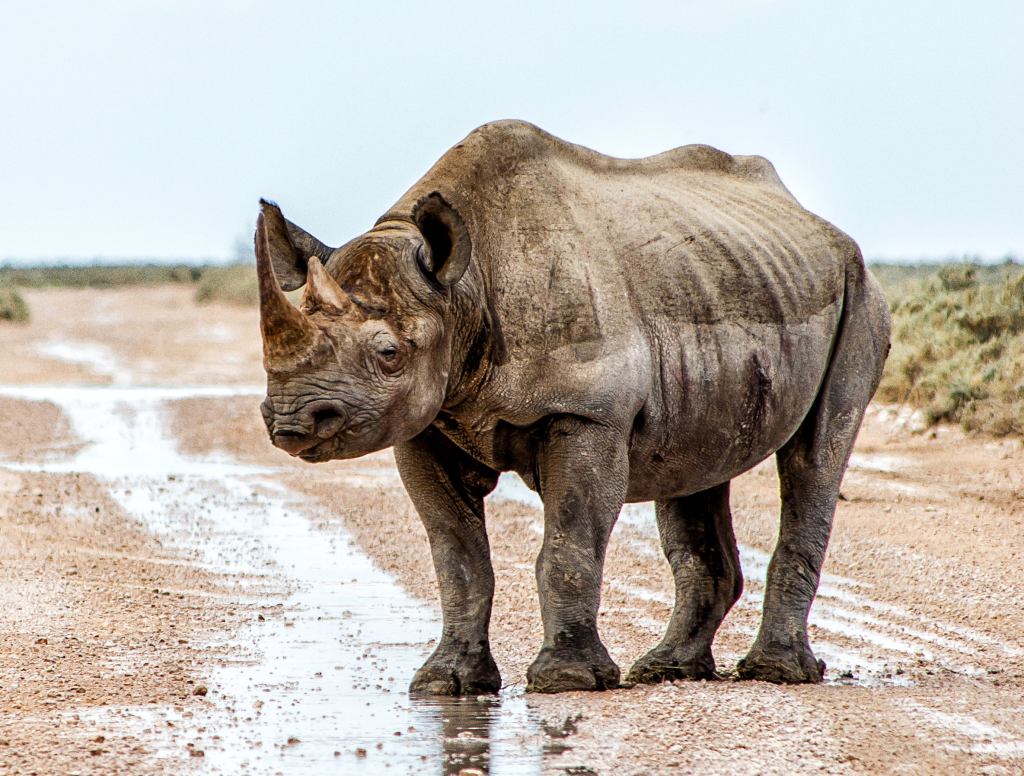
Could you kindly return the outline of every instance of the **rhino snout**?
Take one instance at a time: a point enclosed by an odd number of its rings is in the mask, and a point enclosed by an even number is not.
[[[283,418],[275,414],[269,397],[261,404],[261,410],[269,430],[272,442],[277,447],[294,456],[337,434],[344,429],[347,423],[347,414],[340,403],[327,400],[315,401],[310,403],[297,412]]]

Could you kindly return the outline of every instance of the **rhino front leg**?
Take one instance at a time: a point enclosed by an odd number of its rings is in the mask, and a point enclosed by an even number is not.
[[[743,581],[729,503],[729,481],[713,488],[689,496],[656,502],[657,522],[664,552],[671,566],[675,582],[675,603],[665,635],[661,642],[632,666],[628,678],[630,682],[653,683],[678,679],[714,679],[716,667],[712,652],[712,640],[726,614],[742,593]]]
[[[458,696],[498,692],[502,681],[490,650],[488,633],[494,588],[494,580],[484,518],[484,496],[494,488],[498,474],[473,460],[435,429],[429,428],[413,440],[395,446],[395,457],[404,484],[427,532],[439,587],[443,620],[441,639],[434,652],[417,672],[410,686],[411,694]]]
[[[623,504],[628,476],[628,464],[624,434],[571,416],[553,420],[537,462],[545,515],[544,540],[535,566],[544,630],[543,649],[527,671],[527,691],[548,692],[607,689],[619,685],[620,672],[598,636],[597,621],[603,564],[609,536]]]

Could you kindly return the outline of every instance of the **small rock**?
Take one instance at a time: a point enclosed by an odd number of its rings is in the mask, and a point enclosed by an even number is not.
[[[206,696],[208,692],[208,688],[204,685],[201,684],[196,686],[193,690],[193,695],[198,696]]]
[[[367,750],[362,747],[357,747],[355,750],[356,757],[361,758],[365,758],[367,755]]]

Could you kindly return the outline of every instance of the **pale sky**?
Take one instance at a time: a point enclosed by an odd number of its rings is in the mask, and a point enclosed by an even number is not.
[[[524,118],[564,138],[616,156],[643,156],[688,143],[707,143],[732,153],[765,155],[802,203],[854,236],[869,258],[945,257],[969,253],[995,259],[1024,249],[1024,2],[883,1],[577,2],[274,2],[231,0],[92,0],[86,2],[0,1],[0,259],[169,257],[230,258],[237,238],[250,234],[260,196],[276,199],[290,218],[335,246],[364,230],[449,147],[482,122],[502,118]]]

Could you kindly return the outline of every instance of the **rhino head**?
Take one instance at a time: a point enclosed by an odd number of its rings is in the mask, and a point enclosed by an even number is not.
[[[277,205],[262,200],[255,238],[267,397],[260,407],[274,445],[308,462],[357,457],[415,437],[435,419],[445,398],[452,359],[451,289],[467,269],[472,249],[462,217],[436,192],[420,200],[410,217],[383,220],[367,233],[334,250],[285,219]],[[298,308],[283,293],[306,285]]]

